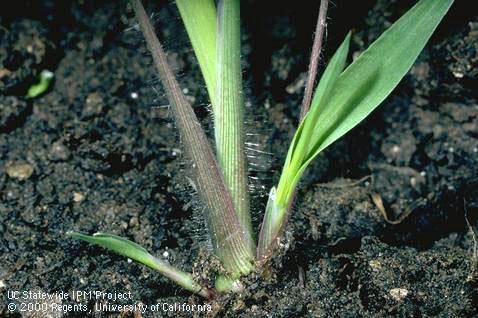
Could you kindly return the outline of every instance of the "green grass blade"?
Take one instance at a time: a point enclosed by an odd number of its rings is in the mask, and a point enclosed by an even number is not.
[[[454,0],[421,0],[386,31],[341,74],[336,81],[330,96],[324,100],[319,97],[321,83],[312,103],[311,114],[315,108],[320,112],[320,117],[308,116],[306,125],[313,127],[313,134],[302,142],[309,144],[308,151],[294,153],[291,160],[300,162],[301,168],[290,173],[296,176],[288,181],[297,180],[301,173],[314,157],[318,155],[325,148],[342,136],[368,116],[393,90],[409,70],[437,26],[452,4]],[[282,195],[282,187],[278,186],[278,193]],[[302,132],[301,139],[307,135]],[[295,187],[295,181],[291,182]]]
[[[328,100],[330,100],[332,93],[341,73],[345,67],[347,57],[349,48],[351,33],[349,32],[345,39],[336,52],[330,61],[321,79],[314,95],[311,108],[302,122],[299,127],[297,133],[299,137],[294,139],[289,151],[288,157],[287,167],[284,171],[285,175],[283,180],[284,185],[280,186],[277,195],[277,199],[279,203],[286,203],[286,196],[289,191],[284,192],[284,189],[293,188],[292,182],[303,164],[308,159],[313,143],[310,142],[317,129],[317,124],[320,120],[321,114],[324,110],[322,105],[327,105]]]
[[[436,28],[452,4],[454,0],[421,0],[386,31],[342,73],[338,80],[331,98],[324,107],[323,118],[328,119],[324,122],[318,122],[316,132],[311,141],[315,143],[314,152],[309,155],[313,157],[346,133],[369,115],[393,90],[408,72]]]
[[[176,0],[176,4],[179,10],[181,17],[186,29],[204,78],[214,113],[215,107],[214,101],[216,94],[216,8],[213,0]]]
[[[236,211],[251,244],[250,249],[254,251],[252,228],[249,205],[249,199],[246,169],[246,160],[243,135],[244,109],[240,49],[240,0],[219,0],[218,5],[217,56],[217,86],[215,118],[214,122],[217,156],[223,172],[226,183],[231,193]]]
[[[74,238],[82,240],[94,245],[97,245],[115,252],[116,253],[134,260],[159,272],[187,290],[209,298],[212,294],[207,288],[203,288],[195,282],[190,274],[181,271],[173,267],[167,263],[153,256],[144,248],[136,243],[115,235],[103,233],[96,233],[92,235],[88,235],[77,232],[69,232],[66,234]]]
[[[304,145],[303,150],[310,154],[311,149],[309,139],[317,131],[320,115],[328,104],[333,95],[333,91],[336,86],[340,76],[345,67],[350,45],[351,32],[349,32],[343,42],[334,55],[328,65],[315,92],[312,102],[312,105],[316,105],[311,111],[307,121],[304,125],[304,130],[307,134],[301,141]],[[303,156],[299,152],[298,156]]]
[[[365,51],[337,77],[338,66],[329,66],[321,79],[314,97],[310,110],[298,130],[291,145],[277,189],[275,200],[269,200],[270,207],[266,207],[266,217],[274,221],[264,221],[263,225],[272,223],[275,229],[267,229],[266,233],[273,236],[262,240],[270,242],[277,242],[281,229],[286,221],[299,179],[308,165],[319,153],[354,127],[368,116],[393,90],[410,69],[434,31],[452,4],[454,0],[421,0],[387,30]],[[260,241],[258,253],[261,249],[265,253],[270,253],[271,247],[262,246]],[[339,54],[344,47],[340,47],[334,58]],[[277,215],[267,215],[267,210]],[[327,73],[330,67],[332,72]],[[331,64],[335,63],[332,58]]]
[[[235,277],[250,273],[253,269],[254,254],[250,247],[251,246],[250,237],[241,222],[235,209],[232,197],[210,143],[190,104],[184,95],[167,61],[165,53],[157,37],[140,0],[131,0],[134,9],[141,28],[153,58],[154,64],[162,83],[167,97],[171,105],[171,109],[186,152],[194,164],[192,170],[195,175],[195,180],[198,187],[198,192],[206,207],[205,211],[214,253],[218,256],[227,272]]]
[[[177,0],[176,2],[204,76],[213,108],[215,136],[217,151],[217,155],[225,180],[233,199],[235,209],[249,239],[250,249],[254,249],[250,212],[246,168],[246,158],[244,149],[243,126],[243,111],[242,80],[240,54],[240,0],[231,0],[219,1],[217,13],[213,0]]]
[[[307,155],[310,150],[310,138],[314,134],[315,124],[319,119],[322,108],[315,106],[307,112],[294,136],[287,155],[280,181],[278,186],[279,192],[274,188],[271,190],[266,208],[264,220],[262,224],[257,251],[257,259],[262,261],[270,256],[277,242],[277,238],[282,228],[286,215],[289,199],[294,191],[296,185],[294,181],[299,171],[303,166],[303,162],[297,158],[307,159]],[[321,79],[313,99],[312,105],[323,105],[330,97],[337,80],[344,69],[349,48],[350,38],[351,34],[349,33],[330,61]]]

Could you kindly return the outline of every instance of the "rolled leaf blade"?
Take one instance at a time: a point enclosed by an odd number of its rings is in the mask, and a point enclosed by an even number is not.
[[[287,184],[295,187],[302,173],[308,165],[319,153],[354,127],[368,116],[393,90],[407,73],[442,19],[452,4],[454,0],[421,0],[398,20],[387,30],[366,50],[351,64],[343,71],[337,79],[329,96],[324,100],[319,98],[321,90],[317,90],[309,113],[317,112],[321,114],[312,120],[312,116],[308,116],[307,121],[313,121],[313,134],[309,136],[301,132],[301,140],[296,141],[298,145],[303,142],[309,145],[307,154],[301,152],[290,160],[300,162],[301,167],[288,172],[295,177],[288,176]],[[286,200],[290,199],[291,187],[284,194],[279,182],[278,191],[278,198]],[[322,78],[317,87],[321,88]]]
[[[322,77],[317,89],[312,103],[313,107],[306,113],[295,134],[290,146],[278,187],[278,191],[273,187],[270,193],[268,202],[266,206],[265,216],[261,228],[256,256],[260,262],[266,261],[277,244],[277,240],[283,228],[284,221],[286,217],[290,199],[294,192],[298,181],[297,177],[305,167],[303,161],[308,159],[307,155],[310,151],[311,146],[310,139],[314,132],[315,126],[320,117],[321,109],[320,105],[325,103],[329,99],[334,86],[345,66],[351,34],[349,33],[339,48],[330,61]]]

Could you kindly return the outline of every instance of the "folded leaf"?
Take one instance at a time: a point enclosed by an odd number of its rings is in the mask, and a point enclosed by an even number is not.
[[[339,77],[345,66],[349,48],[351,34],[350,31],[330,61],[320,81],[312,102],[312,106],[301,123],[294,138],[287,157],[284,170],[287,174],[283,180],[288,187],[281,187],[284,191],[278,193],[277,196],[285,196],[294,186],[293,181],[299,173],[309,159],[315,143],[311,142],[317,129],[317,124],[320,120],[323,109],[322,105],[326,105],[331,98]],[[286,199],[279,197],[278,200]]]
[[[387,30],[364,52],[338,76],[343,66],[348,48],[348,37],[343,43],[333,57],[320,81],[309,111],[299,127],[291,144],[274,198],[269,198],[264,221],[262,225],[257,255],[258,261],[266,261],[277,244],[283,228],[286,223],[297,185],[303,173],[312,160],[323,150],[345,134],[368,116],[393,90],[410,69],[434,31],[452,4],[454,0],[421,0]]]
[[[214,125],[217,156],[226,183],[233,199],[235,209],[250,244],[250,250],[254,252],[255,246],[252,233],[252,227],[249,204],[250,203],[245,151],[244,146],[244,109],[241,64],[240,15],[240,0],[219,0],[217,8],[218,17],[217,21],[216,74],[216,92],[214,116]]]
[[[96,233],[91,236],[77,232],[68,232],[67,235],[107,249],[109,249],[119,254],[134,260],[155,270],[177,283],[184,288],[192,292],[197,293],[208,298],[211,296],[209,289],[203,288],[195,282],[190,274],[183,272],[173,267],[167,263],[149,254],[146,249],[136,243],[115,235],[103,233]]]
[[[205,206],[206,217],[210,236],[215,255],[220,259],[226,271],[232,276],[237,277],[244,274],[249,274],[253,268],[253,251],[251,247],[251,237],[244,228],[239,217],[236,212],[232,196],[225,182],[223,174],[207,136],[198,119],[191,105],[182,91],[167,61],[166,54],[142,5],[140,0],[131,0],[132,5],[149,49],[153,57],[153,61],[171,107],[172,112],[186,152],[194,164],[192,171],[195,175],[195,179],[198,191]]]
[[[324,105],[323,122],[317,123],[317,129],[312,141],[315,142],[315,152],[309,155],[314,156],[338,139],[364,119],[390,94],[408,72],[438,25],[452,4],[454,0],[421,0],[385,32],[343,72],[337,82],[330,100]]]
[[[289,199],[291,192],[297,183],[302,173],[308,165],[319,153],[354,127],[368,116],[393,90],[407,73],[442,19],[452,4],[454,0],[421,0],[387,30],[365,51],[350,65],[345,69],[335,81],[330,76],[328,70],[332,66],[328,66],[318,86],[308,115],[301,133],[301,140],[297,140],[297,150],[292,154],[289,167],[295,168],[289,173],[295,177],[288,176],[287,189],[282,193],[284,187],[278,186],[278,199]],[[345,51],[342,43],[334,58],[340,53]],[[307,144],[307,147],[300,147],[301,144]],[[311,129],[313,133],[309,134]]]
[[[185,26],[190,40],[203,75],[214,112],[215,106],[216,66],[216,8],[213,0],[176,0],[176,4],[179,10],[183,22]]]

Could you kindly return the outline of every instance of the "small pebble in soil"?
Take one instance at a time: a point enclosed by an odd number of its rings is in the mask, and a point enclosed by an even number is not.
[[[25,180],[29,178],[33,173],[33,166],[27,163],[14,163],[10,162],[6,164],[6,171],[7,175],[11,178],[14,178],[20,180]]]
[[[234,311],[239,311],[245,308],[246,306],[246,305],[243,301],[239,299],[240,300],[238,300],[233,304],[232,309]]]
[[[288,94],[296,94],[301,92],[305,86],[306,78],[306,73],[303,73],[299,75],[299,76],[296,80],[287,86],[286,89],[285,89]]]
[[[102,112],[103,106],[103,100],[102,96],[98,93],[97,92],[93,92],[88,95],[85,101],[85,102],[82,114],[85,117],[89,117],[100,114]]]
[[[407,289],[401,288],[394,288],[389,291],[391,297],[398,302],[400,302],[402,301],[408,296],[409,292]]]
[[[464,74],[463,73],[458,71],[454,71],[453,74],[456,78],[463,78],[464,76]]]
[[[135,227],[139,226],[139,221],[137,217],[132,217],[129,221],[129,227]]]
[[[0,289],[2,289],[6,287],[6,285],[4,281],[2,280],[0,280]]]
[[[52,144],[48,155],[48,159],[51,161],[66,161],[70,156],[70,152],[68,148],[60,141],[57,141]]]
[[[78,192],[73,192],[73,201],[77,203],[82,202],[85,198],[85,197],[82,193]]]
[[[7,70],[9,69],[3,68],[1,69],[0,70],[0,78],[5,77],[3,76],[7,76],[11,74],[11,71]]]
[[[417,181],[415,177],[411,177],[410,180],[410,185],[414,188],[416,187],[417,183]]]
[[[401,151],[399,150],[401,150],[399,146],[395,145],[394,145],[391,150],[393,153],[397,153]]]
[[[130,95],[132,99],[137,99],[139,96],[137,92],[132,92]]]
[[[381,265],[380,261],[376,260],[370,260],[369,262],[369,266],[371,267],[373,271],[378,272],[382,269],[382,265]]]

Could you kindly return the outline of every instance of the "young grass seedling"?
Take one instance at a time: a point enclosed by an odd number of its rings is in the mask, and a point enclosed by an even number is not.
[[[212,148],[191,107],[181,90],[166,60],[164,51],[139,0],[131,0],[132,4],[170,103],[173,115],[185,148],[194,165],[199,194],[206,208],[206,218],[214,252],[226,270],[218,276],[215,289],[209,286],[202,286],[189,275],[154,257],[139,245],[117,236],[99,233],[92,236],[70,231],[71,236],[112,250],[137,261],[156,270],[186,289],[210,299],[217,292],[241,290],[240,277],[264,266],[273,255],[288,219],[299,181],[311,161],[322,151],[366,118],[393,90],[409,70],[436,28],[452,4],[454,0],[421,0],[389,28],[365,51],[346,68],[351,36],[350,32],[329,62],[312,97],[312,92],[320,49],[327,5],[327,1],[322,0],[308,80],[301,112],[302,119],[289,148],[277,187],[271,189],[257,245],[255,248],[250,217],[250,203],[247,188],[243,134],[243,103],[240,58],[240,43],[239,0],[218,0],[217,9],[214,0],[176,0],[177,5],[201,68],[213,109],[215,128],[216,152]]]

